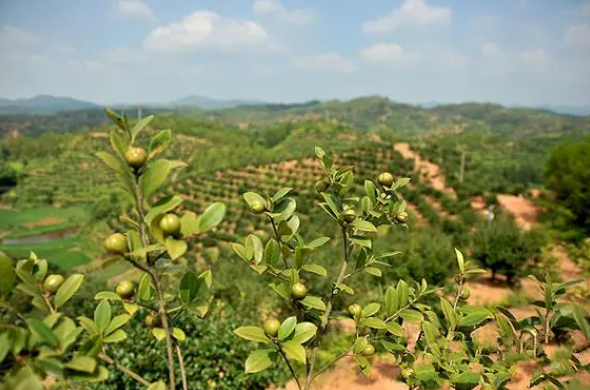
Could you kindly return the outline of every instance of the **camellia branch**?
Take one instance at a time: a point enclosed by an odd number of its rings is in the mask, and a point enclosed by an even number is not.
[[[180,365],[180,371],[182,380],[183,390],[188,390],[188,385],[185,367],[184,366],[184,358],[183,360],[182,352],[180,347],[176,342],[176,350],[178,358]]]
[[[108,364],[114,367],[121,372],[126,375],[138,382],[144,386],[148,387],[151,383],[142,377],[138,374],[125,367],[121,365],[113,359],[104,353],[98,353],[97,357]]]
[[[296,374],[294,369],[288,359],[280,344],[277,343],[276,345],[278,349],[279,352],[285,361],[293,377],[296,382],[298,389],[302,390],[302,388],[299,380],[297,375]]]

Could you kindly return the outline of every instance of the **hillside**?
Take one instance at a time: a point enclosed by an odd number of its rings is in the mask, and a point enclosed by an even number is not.
[[[99,108],[97,104],[68,97],[58,97],[50,95],[38,95],[34,97],[26,99],[17,99],[13,100],[7,99],[0,99],[0,114],[38,114],[47,115],[56,114],[61,112],[86,109]]]

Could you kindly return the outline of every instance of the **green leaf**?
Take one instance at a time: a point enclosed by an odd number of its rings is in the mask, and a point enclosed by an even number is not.
[[[152,331],[152,335],[157,339],[155,340],[161,341],[165,339],[166,337],[166,333],[164,329],[160,328],[153,328]]]
[[[121,329],[118,329],[101,340],[105,343],[116,343],[124,340],[128,337],[127,336],[126,332]]]
[[[267,205],[267,200],[258,194],[253,192],[247,192],[243,194],[243,196],[249,207],[251,207],[256,204],[260,202],[264,205]]]
[[[304,299],[300,301],[304,306],[322,311],[326,311],[326,306],[324,302],[320,298],[315,296],[307,295]]]
[[[143,118],[138,121],[132,129],[131,132],[131,136],[132,142],[133,142],[139,133],[154,119],[154,115],[150,115],[148,116]]]
[[[446,298],[442,297],[440,297],[441,307],[449,327],[452,331],[456,326],[456,317],[453,309],[451,304],[450,303]]]
[[[396,294],[396,290],[393,286],[389,286],[386,291],[385,293],[384,302],[384,310],[386,315],[389,316],[393,315],[398,309],[398,300]]]
[[[80,316],[82,317],[78,317],[80,324],[88,333],[92,335],[96,335],[99,334],[99,330],[94,321],[93,321],[89,318],[85,316]]]
[[[86,356],[78,356],[73,358],[70,362],[64,364],[64,367],[72,370],[87,373],[93,373],[97,366],[96,360],[90,357]]]
[[[129,142],[114,130],[111,130],[109,137],[109,140],[113,149],[118,156],[124,161],[125,157],[124,155],[127,150],[129,146]]]
[[[380,311],[381,305],[377,303],[370,303],[362,309],[361,317],[369,317],[374,315]]]
[[[121,297],[115,293],[111,291],[102,291],[98,293],[97,293],[94,298],[96,300],[110,299],[111,300],[121,301]]]
[[[438,330],[432,323],[428,321],[424,321],[422,324],[422,329],[424,333],[426,344],[431,348],[437,348],[438,346],[436,340],[437,342],[437,337],[439,334]]]
[[[281,346],[288,358],[298,361],[303,364],[307,363],[306,362],[306,353],[305,349],[302,345],[292,340],[286,342],[281,344]]]
[[[7,332],[0,334],[0,364],[2,363],[10,351],[10,342],[8,332]]]
[[[59,344],[59,340],[56,336],[46,324],[42,321],[35,319],[28,319],[27,323],[32,332],[37,335],[40,339],[46,343],[52,348],[57,348]]]
[[[111,319],[111,306],[107,300],[102,300],[97,306],[95,310],[94,316],[94,320],[100,332],[103,333],[110,323]]]
[[[363,352],[369,344],[367,338],[365,337],[358,337],[355,341],[353,347],[353,351],[355,354],[359,354]]]
[[[367,327],[375,329],[386,329],[386,323],[382,320],[378,318],[372,317],[368,317],[370,318],[363,318],[360,320],[360,324]]]
[[[275,239],[271,238],[267,243],[264,250],[264,261],[268,264],[275,267],[278,263],[280,256],[280,248],[278,243]]]
[[[179,294],[181,299],[185,304],[190,302],[194,300],[197,296],[198,291],[199,287],[199,281],[197,275],[192,271],[187,271],[181,280],[179,290]]]
[[[152,137],[150,141],[149,150],[149,158],[153,158],[156,155],[164,151],[169,145],[172,139],[172,132],[169,128],[161,131]]]
[[[301,322],[296,325],[293,340],[294,341],[300,344],[303,344],[308,341],[312,339],[316,335],[317,331],[317,326],[310,322]]]
[[[283,188],[278,191],[272,196],[272,200],[275,204],[276,203],[287,195],[292,189],[293,188]]]
[[[217,202],[208,206],[206,210],[197,218],[197,222],[199,227],[199,232],[205,232],[215,227],[221,223],[225,215],[226,211],[226,205],[223,203]]]
[[[124,302],[123,301],[123,306],[125,310],[129,315],[133,316],[139,309],[139,305],[134,303]]]
[[[380,277],[382,276],[382,272],[379,268],[373,267],[366,267],[364,270],[364,272],[374,276]]]
[[[147,388],[147,390],[167,390],[166,384],[162,381],[158,381],[151,384]]]
[[[377,232],[377,230],[375,226],[371,223],[367,221],[361,219],[357,219],[353,222],[352,226],[357,230],[365,232]]]
[[[356,237],[351,237],[349,240],[358,246],[370,249],[372,248],[372,240],[368,238],[364,238],[359,236],[354,236]]]
[[[173,210],[183,202],[183,198],[177,195],[170,195],[158,200],[152,207],[146,215],[145,220],[148,225],[150,225],[155,217],[161,214],[164,214],[168,212]]]
[[[245,373],[255,373],[263,371],[272,366],[273,363],[269,355],[274,350],[270,349],[262,349],[251,352],[246,361],[245,366]]]
[[[455,247],[455,251],[457,259],[458,266],[460,270],[461,274],[465,272],[465,266],[463,254],[456,248]]]
[[[404,309],[404,310],[400,312],[400,317],[405,321],[412,323],[419,323],[423,321],[423,314],[418,311],[411,309]]]
[[[487,309],[481,308],[481,310],[474,311],[459,319],[458,324],[459,328],[469,328],[476,327],[493,318],[493,314]]]
[[[137,297],[140,301],[145,302],[149,302],[152,298],[152,294],[153,290],[150,276],[146,273],[144,273],[140,280],[137,291]]]
[[[177,168],[186,166],[184,162],[162,159],[160,159],[149,165],[146,171],[142,175],[140,179],[140,186],[144,199],[148,199],[151,195],[165,183],[171,170]]]
[[[104,162],[107,166],[116,171],[120,173],[124,173],[125,172],[127,168],[122,164],[121,160],[108,153],[104,152],[97,152],[95,155]]]
[[[131,317],[127,314],[123,314],[115,317],[112,320],[107,327],[104,332],[105,335],[108,335],[128,323]]]
[[[316,239],[305,245],[307,246],[305,247],[312,248],[318,248],[324,245],[328,242],[329,242],[331,238],[329,237],[321,237]]]
[[[573,316],[579,328],[582,332],[587,340],[590,340],[590,325],[587,319],[588,315],[584,307],[578,304],[573,304],[572,311]]]
[[[186,335],[184,331],[181,329],[176,327],[172,329],[172,336],[179,341],[183,341],[186,339]]]
[[[15,274],[12,261],[7,255],[0,251],[0,295],[5,295],[11,292],[14,286],[15,278]]]
[[[241,338],[252,341],[265,343],[271,341],[266,335],[263,329],[259,327],[251,326],[244,326],[238,328],[234,330],[234,334]]]
[[[404,335],[404,331],[402,327],[398,323],[394,322],[388,322],[386,326],[387,331],[393,335],[399,337],[403,337]]]
[[[168,253],[171,259],[175,260],[185,254],[188,248],[188,246],[186,242],[182,240],[178,240],[171,237],[167,237],[165,241],[165,245]]]
[[[315,264],[305,264],[300,268],[303,270],[312,273],[322,276],[327,276],[327,270],[323,267],[319,265]]]
[[[294,331],[297,324],[297,318],[294,316],[287,318],[281,325],[278,332],[278,337],[279,341],[283,341],[289,337],[293,332]]]
[[[259,264],[262,260],[264,252],[263,244],[259,237],[251,233],[246,239],[246,248],[248,252],[252,252],[255,264]]]
[[[481,379],[481,375],[475,372],[466,371],[456,376],[452,377],[452,381],[453,385],[459,389],[472,389],[478,385]]]
[[[84,275],[80,274],[73,274],[65,280],[56,293],[54,300],[54,305],[56,309],[62,307],[68,300],[72,298],[81,286],[84,279]]]

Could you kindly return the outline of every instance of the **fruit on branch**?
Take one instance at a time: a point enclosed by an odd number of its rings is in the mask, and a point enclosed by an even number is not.
[[[461,300],[468,300],[470,296],[470,291],[467,287],[463,286],[460,292],[460,294],[459,296]]]
[[[492,385],[488,383],[484,383],[481,387],[481,390],[495,390],[495,389]]]
[[[127,253],[128,249],[128,244],[126,236],[120,233],[111,234],[105,241],[104,245],[109,252],[117,254],[123,254]]]
[[[408,218],[408,213],[404,211],[400,211],[400,212],[396,214],[395,218],[398,223],[403,223],[407,222]]]
[[[266,334],[270,337],[276,337],[280,328],[281,324],[279,320],[275,318],[271,318],[267,320],[263,323],[263,328]]]
[[[315,188],[317,193],[320,193],[325,192],[329,189],[330,183],[326,180],[320,180],[315,183]]]
[[[250,211],[254,214],[259,214],[263,213],[266,209],[266,207],[264,203],[262,201],[256,200],[250,204]]]
[[[371,344],[369,343],[362,352],[362,355],[367,356],[372,356],[375,352],[375,347]]]
[[[158,327],[161,325],[160,318],[157,314],[156,312],[151,312],[151,313],[147,315],[145,319],[145,323],[148,328],[153,328]]]
[[[50,274],[45,280],[43,286],[45,292],[52,294],[56,292],[63,283],[65,278],[61,275],[57,274]]]
[[[143,148],[139,147],[130,147],[125,153],[125,159],[128,165],[132,167],[137,170],[142,167],[146,163],[147,159],[147,152]]]
[[[292,285],[291,289],[291,293],[294,299],[302,299],[306,296],[307,292],[307,288],[306,287],[303,283],[299,282]]]
[[[128,280],[122,280],[116,287],[115,291],[117,295],[124,299],[129,299],[133,296],[135,291],[135,287],[133,282]]]
[[[405,379],[407,380],[412,378],[416,375],[414,370],[411,368],[406,368],[401,371],[401,376]]]
[[[384,173],[380,173],[377,179],[378,182],[381,186],[386,187],[390,187],[392,186],[394,182],[394,178],[392,174],[388,172],[382,172]]]
[[[359,304],[353,304],[348,307],[348,313],[353,317],[361,314],[362,310],[362,306]]]
[[[354,209],[346,209],[342,214],[342,218],[344,222],[349,223],[353,222],[356,218],[356,213]]]
[[[173,214],[166,214],[160,221],[159,225],[163,232],[168,235],[175,235],[180,231],[181,225],[180,219],[177,215]]]

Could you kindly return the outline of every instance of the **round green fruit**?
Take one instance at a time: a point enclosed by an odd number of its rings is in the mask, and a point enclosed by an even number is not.
[[[146,163],[147,159],[147,152],[143,148],[137,147],[130,147],[125,153],[125,159],[128,164],[133,168],[138,169],[142,167]]]
[[[481,390],[494,390],[494,388],[491,384],[487,383],[484,383],[481,388]]]
[[[395,217],[396,221],[400,223],[404,223],[407,222],[408,218],[408,213],[404,211],[400,211]]]
[[[271,318],[271,319],[266,320],[264,324],[263,323],[263,328],[266,334],[267,335],[271,337],[276,337],[278,333],[279,329],[281,325],[280,321],[275,318]]]
[[[359,304],[353,304],[348,307],[348,313],[352,316],[356,316],[361,314],[362,310],[362,306]]]
[[[111,235],[105,240],[104,245],[108,251],[112,253],[123,254],[128,251],[128,244],[126,236],[120,233],[116,233]]]
[[[415,371],[411,368],[405,368],[405,369],[401,371],[401,376],[405,379],[407,380],[413,378],[415,375]]]
[[[145,321],[146,326],[150,327],[148,328],[153,328],[158,327],[161,325],[160,318],[158,314],[154,312],[151,312],[150,314],[146,316]]]
[[[306,286],[302,283],[299,282],[292,285],[291,289],[291,293],[294,299],[302,299],[306,296],[307,292],[307,290]]]
[[[263,213],[266,209],[264,202],[260,201],[254,201],[254,202],[250,204],[250,211],[255,214],[259,214]]]
[[[468,300],[470,296],[470,291],[466,286],[462,287],[460,294],[460,299],[463,300]]]
[[[134,294],[135,287],[133,282],[128,280],[124,280],[119,283],[116,288],[115,291],[117,295],[124,299],[128,299],[132,297]]]
[[[356,218],[356,213],[354,209],[346,209],[342,214],[342,218],[345,222],[349,223],[353,222]]]
[[[315,188],[318,193],[326,192],[329,188],[330,185],[328,181],[324,180],[321,180],[317,182],[316,181]]]
[[[181,223],[180,219],[177,215],[173,214],[166,214],[160,221],[159,225],[162,230],[165,234],[171,235],[175,235],[179,232],[181,227]]]
[[[384,172],[380,174],[379,175],[377,179],[377,180],[380,185],[384,187],[390,187],[392,186],[394,182],[394,178],[392,174],[388,172]]]
[[[63,283],[65,278],[61,275],[57,274],[53,274],[48,276],[45,280],[43,285],[44,289],[44,291],[52,294],[56,292]]]
[[[375,348],[372,344],[368,344],[365,348],[362,353],[365,356],[372,356],[375,352]]]

